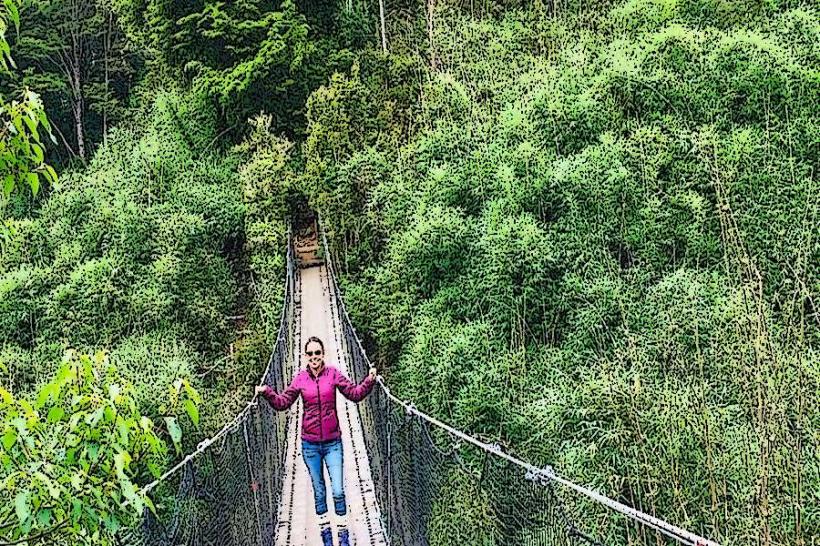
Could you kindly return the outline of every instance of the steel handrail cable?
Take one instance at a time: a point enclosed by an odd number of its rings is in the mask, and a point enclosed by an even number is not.
[[[592,489],[575,483],[559,475],[550,467],[540,468],[503,452],[498,445],[484,443],[416,409],[414,405],[401,400],[392,394],[380,374],[376,379],[390,400],[404,407],[405,411],[416,415],[460,438],[504,459],[528,471],[531,476],[554,481],[632,519],[659,531],[672,538],[690,546],[721,546],[717,542],[710,540],[651,515],[609,498]],[[331,262],[324,227],[320,222],[320,228],[331,278],[337,291],[341,296],[341,291],[336,280],[335,272]],[[339,297],[339,306],[352,330],[352,322],[344,304],[343,298]],[[357,333],[354,337],[366,362],[372,366]]]
[[[245,407],[220,429],[215,435],[200,442],[195,450],[187,455],[177,464],[168,470],[156,479],[137,490],[137,495],[145,495],[161,483],[180,470],[188,463],[200,455],[210,446],[230,431],[236,430],[247,418],[250,410],[257,405],[258,396],[256,392],[251,400],[246,403]],[[286,256],[285,300],[288,298],[288,291],[292,289],[293,277],[293,272],[291,268],[293,257],[291,241],[292,235],[290,226],[288,226],[286,238],[288,246]],[[264,384],[276,355],[276,349],[281,341],[284,334],[283,324],[287,305],[283,305],[280,314],[280,324],[273,350],[262,375],[259,384]],[[120,503],[121,508],[128,506],[131,501],[127,499]]]

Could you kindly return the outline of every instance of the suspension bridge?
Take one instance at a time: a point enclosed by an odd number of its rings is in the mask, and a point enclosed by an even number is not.
[[[566,479],[550,467],[539,468],[505,452],[499,445],[484,442],[418,410],[415,405],[394,395],[381,375],[375,388],[364,401],[356,405],[340,397],[337,403],[344,450],[344,470],[351,543],[360,546],[428,546],[432,532],[446,533],[448,515],[452,516],[447,494],[457,486],[468,491],[474,502],[487,508],[485,520],[478,523],[488,535],[485,543],[535,546],[681,543],[693,546],[719,546],[716,542],[609,498],[592,489]],[[302,409],[300,400],[289,412],[275,412],[266,401],[254,397],[232,421],[154,482],[142,487],[142,493],[154,492],[160,518],[146,511],[141,525],[120,537],[120,543],[138,546],[311,546],[320,543],[310,480],[302,460],[299,433]],[[367,373],[371,365],[346,311],[324,233],[314,227],[288,236],[285,294],[276,344],[259,384],[268,384],[281,392],[299,369],[302,340],[314,334],[325,341],[326,360],[358,383]]]

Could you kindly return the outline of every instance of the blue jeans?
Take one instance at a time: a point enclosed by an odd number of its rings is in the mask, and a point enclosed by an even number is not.
[[[330,478],[335,510],[336,514],[340,516],[346,515],[346,504],[343,479],[343,452],[341,439],[324,442],[310,442],[302,439],[302,454],[310,475],[313,487],[316,515],[322,515],[328,511],[326,496],[326,488],[322,464],[323,460],[327,467]]]

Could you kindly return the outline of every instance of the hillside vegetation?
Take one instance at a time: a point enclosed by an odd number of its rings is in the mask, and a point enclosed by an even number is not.
[[[624,502],[729,545],[813,545],[820,535],[820,193],[817,176],[820,153],[820,13],[809,1],[631,0],[594,3],[417,1],[387,2],[383,37],[378,3],[241,0],[229,3],[164,0],[52,0],[23,8],[20,34],[8,37],[19,64],[2,79],[0,92],[8,96],[28,86],[41,94],[58,138],[47,144],[47,160],[59,168],[60,180],[34,193],[18,186],[4,199],[0,284],[0,386],[16,398],[33,400],[62,373],[65,350],[105,354],[123,381],[131,384],[138,414],[156,421],[158,438],[177,445],[177,450],[159,450],[127,472],[130,480],[143,484],[227,420],[250,396],[277,333],[287,224],[292,212],[308,206],[321,213],[356,329],[393,390],[429,414]],[[15,434],[0,447],[0,478],[14,494],[0,503],[0,541],[47,533],[30,543],[111,544],[116,525],[99,506],[77,526],[55,529],[56,513],[43,515],[48,484],[22,478],[11,462],[25,456],[17,414],[2,402],[0,434]],[[471,496],[468,484],[454,476],[444,496],[447,522],[431,527],[430,544],[496,544],[492,536],[474,536],[493,499]],[[565,498],[575,520],[605,544],[660,544],[658,537],[578,499]],[[58,52],[77,64],[81,81],[47,63]],[[72,35],[94,53],[70,57]],[[45,407],[36,426],[60,424]]]

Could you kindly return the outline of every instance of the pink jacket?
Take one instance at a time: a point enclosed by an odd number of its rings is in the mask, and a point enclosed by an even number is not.
[[[267,384],[261,393],[276,410],[284,410],[290,407],[301,393],[304,404],[301,435],[302,439],[312,442],[317,442],[335,440],[341,437],[336,407],[336,387],[349,400],[359,402],[372,390],[375,380],[368,375],[361,384],[356,385],[336,368],[326,365],[316,379],[308,369],[301,370],[286,389],[280,394]]]

